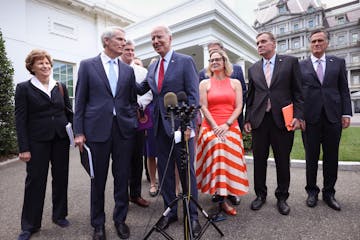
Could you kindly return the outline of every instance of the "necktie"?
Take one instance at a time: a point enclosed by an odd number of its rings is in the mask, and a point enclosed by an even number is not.
[[[111,89],[113,96],[115,96],[116,92],[117,81],[118,81],[116,74],[114,64],[115,66],[115,60],[109,60],[109,81]]]
[[[160,89],[161,90],[164,77],[164,58],[162,58],[160,62],[160,65],[158,77],[158,90],[160,93]]]
[[[270,87],[271,79],[271,71],[270,64],[271,64],[270,60],[266,62],[265,71],[265,76],[266,82],[268,87]],[[269,112],[271,108],[271,104],[270,99],[269,97],[267,101],[266,112]]]
[[[265,77],[267,84],[268,87],[270,87],[271,79],[271,70],[270,66],[271,64],[270,60],[266,62],[265,71]]]
[[[323,71],[323,67],[321,63],[321,59],[316,60],[317,64],[318,62],[316,73],[317,71],[317,75],[319,80],[322,85],[323,82],[323,78],[324,78],[323,74],[324,75]]]

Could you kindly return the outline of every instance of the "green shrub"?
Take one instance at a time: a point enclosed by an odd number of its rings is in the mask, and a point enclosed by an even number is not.
[[[15,130],[14,113],[14,93],[13,76],[14,70],[10,61],[8,60],[5,49],[5,45],[2,34],[0,29],[0,157],[3,157],[12,154],[16,153],[17,149],[16,134]]]

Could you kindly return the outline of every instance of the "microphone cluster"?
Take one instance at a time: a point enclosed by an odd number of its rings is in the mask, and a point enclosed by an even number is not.
[[[166,93],[164,97],[164,105],[167,110],[167,118],[170,118],[171,122],[172,130],[174,130],[174,123],[175,117],[179,120],[184,122],[187,123],[193,118],[194,118],[196,113],[199,108],[200,110],[200,106],[196,106],[193,104],[189,106],[188,104],[187,106],[187,96],[185,92],[181,91],[176,95],[175,93],[171,92]]]

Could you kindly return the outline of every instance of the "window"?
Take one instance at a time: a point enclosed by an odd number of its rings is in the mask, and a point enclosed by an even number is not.
[[[299,23],[294,23],[293,26],[293,30],[295,31],[299,30]]]
[[[360,63],[360,54],[354,54],[353,56],[352,54],[352,58],[351,62],[354,63]]]
[[[286,41],[279,41],[278,43],[279,51],[281,52],[285,52],[287,50]]]
[[[356,99],[358,100],[354,100],[354,107],[355,113],[360,113],[360,99]]]
[[[58,61],[54,61],[53,72],[53,78],[57,81],[64,83],[66,85],[69,95],[70,101],[72,102],[74,98],[74,85],[73,80],[74,76],[73,72],[74,68],[74,65],[72,64],[67,63]]]
[[[300,38],[299,37],[297,38],[293,38],[292,41],[292,46],[295,50],[296,49],[300,48]]]
[[[282,34],[285,32],[285,28],[284,27],[280,27],[279,31],[281,35]]]
[[[287,9],[285,4],[283,5],[282,5],[278,7],[279,11],[279,14],[283,14],[287,12]]]
[[[358,39],[359,34],[357,33],[352,33],[351,38],[351,43],[355,43],[359,40]]]
[[[359,86],[360,84],[360,70],[354,70],[350,72],[351,78],[350,76],[351,81],[350,82],[351,86]]]
[[[309,28],[313,28],[314,26],[314,21],[315,20],[312,19],[308,20],[308,26]]]
[[[345,38],[345,36],[343,35],[339,35],[337,38],[337,44],[340,45],[344,45],[346,43]]]
[[[340,16],[336,17],[337,24],[342,24],[346,23],[346,18],[343,14],[343,16]]]

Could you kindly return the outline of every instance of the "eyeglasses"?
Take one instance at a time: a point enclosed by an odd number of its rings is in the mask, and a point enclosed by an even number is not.
[[[210,62],[210,63],[223,61],[223,58],[214,58],[212,59],[207,60]]]

